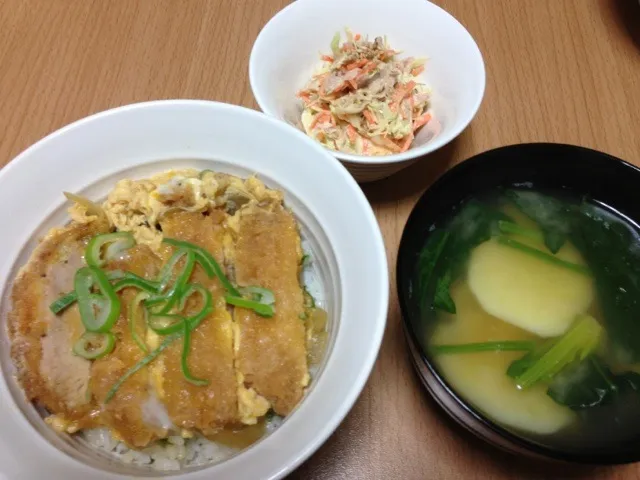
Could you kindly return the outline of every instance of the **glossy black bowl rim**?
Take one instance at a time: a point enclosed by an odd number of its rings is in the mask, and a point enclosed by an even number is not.
[[[414,206],[404,227],[399,247],[396,263],[396,285],[398,299],[407,340],[413,343],[420,355],[420,359],[447,394],[477,421],[496,434],[523,449],[546,458],[563,462],[594,465],[611,465],[632,463],[640,461],[640,451],[635,454],[599,454],[591,452],[585,453],[564,451],[541,445],[509,431],[494,422],[462,399],[441,375],[423,351],[409,322],[409,309],[406,298],[405,280],[410,273],[403,271],[401,259],[407,247],[409,226],[419,220],[418,216],[424,208],[423,204],[429,200],[430,192],[437,185],[443,183],[453,177],[465,175],[467,171],[476,168],[479,163],[491,162],[485,158],[502,151],[529,148],[563,148],[586,153],[607,162],[615,162],[619,168],[626,169],[629,175],[636,175],[640,186],[640,168],[619,158],[603,152],[585,147],[560,143],[538,142],[507,145],[482,152],[454,166],[433,182],[422,194]],[[516,169],[519,160],[515,157],[512,161]],[[490,443],[488,439],[482,439]]]

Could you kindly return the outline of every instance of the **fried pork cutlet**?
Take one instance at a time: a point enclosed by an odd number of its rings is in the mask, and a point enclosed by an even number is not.
[[[153,409],[155,393],[151,387],[151,380],[148,368],[143,368],[124,382],[109,402],[105,404],[104,401],[109,391],[122,375],[146,355],[134,340],[129,325],[129,310],[138,290],[132,288],[126,288],[120,293],[121,303],[120,316],[112,330],[117,339],[114,351],[108,355],[93,362],[91,370],[91,391],[98,405],[101,405],[100,423],[109,428],[115,436],[133,447],[144,447],[154,439],[166,437],[168,425],[163,423],[160,415],[154,415]],[[127,251],[122,258],[107,264],[106,269],[128,271],[148,279],[155,278],[162,262],[146,245],[137,245]]]
[[[214,311],[192,332],[190,353],[188,362],[191,372],[195,377],[208,380],[209,384],[205,386],[197,386],[187,382],[182,374],[180,360],[183,343],[177,342],[167,349],[160,359],[164,364],[162,387],[162,400],[176,426],[186,429],[198,429],[206,435],[211,435],[221,430],[224,426],[239,423],[236,377],[234,372],[232,320],[226,308],[223,289],[218,279],[209,279],[200,266],[196,266],[191,279],[191,283],[201,283],[213,293]],[[198,245],[212,254],[221,265],[223,264],[223,246],[225,213],[219,210],[213,210],[206,215],[198,212],[175,211],[168,214],[161,221],[162,233],[167,237],[185,241]]]
[[[9,332],[12,343],[12,357],[27,398],[57,415],[52,420],[57,430],[76,430],[95,425],[95,405],[91,400],[89,386],[91,375],[91,362],[73,354],[72,346],[84,331],[77,307],[73,306],[67,309],[60,315],[53,315],[48,306],[60,296],[72,290],[76,270],[83,266],[83,254],[86,243],[93,236],[107,231],[107,223],[94,222],[90,224],[72,224],[66,227],[52,230],[41,242],[28,262],[19,273],[15,282],[11,297],[13,308],[9,315]]]
[[[258,285],[272,290],[275,295],[275,315],[271,318],[264,318],[249,310],[236,307],[233,312],[238,331],[236,343],[236,367],[246,388],[267,399],[276,413],[286,416],[299,401],[308,382],[307,355],[305,339],[305,326],[301,318],[304,312],[303,293],[299,280],[299,268],[301,257],[300,238],[296,222],[291,213],[275,202],[267,206],[249,205],[238,212],[233,251],[235,277],[239,286],[249,286]]]

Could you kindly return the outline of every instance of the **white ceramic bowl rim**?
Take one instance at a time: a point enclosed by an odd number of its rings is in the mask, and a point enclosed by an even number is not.
[[[293,192],[326,229],[326,236],[333,246],[342,285],[342,306],[338,330],[322,374],[314,380],[313,388],[284,424],[268,437],[239,455],[212,467],[178,476],[191,479],[218,478],[281,478],[307,459],[331,434],[350,410],[364,386],[376,359],[385,329],[389,294],[388,273],[384,243],[373,212],[364,195],[346,169],[318,144],[291,126],[246,108],[214,102],[195,100],[164,100],[129,105],[102,112],[75,122],[51,134],[27,149],[0,171],[0,200],[5,207],[0,213],[0,221],[8,233],[0,237],[0,295],[9,288],[8,281],[15,259],[33,234],[34,217],[40,225],[62,202],[54,207],[49,202],[62,183],[70,190],[83,187],[92,175],[103,176],[155,160],[187,158],[223,158],[207,151],[206,145],[218,143],[229,145],[206,120],[223,130],[226,123],[245,123],[257,131],[255,146],[229,147],[242,150],[241,160],[260,173],[262,166],[275,181],[291,186],[307,184]],[[38,469],[38,479],[64,472],[70,480],[85,478],[125,478],[98,470],[63,454],[35,431],[9,393],[7,379],[0,374],[0,418],[4,427],[0,430],[0,478],[9,478],[9,471],[24,473],[23,468]],[[281,167],[282,158],[271,158],[270,152],[290,152],[302,161]],[[88,149],[100,152],[96,144],[108,151],[74,164],[70,159]],[[126,150],[117,139],[137,143],[131,150],[142,154],[121,159],[117,153]],[[318,203],[320,179],[331,192],[326,201]],[[9,206],[17,198],[22,202],[19,216]],[[305,169],[323,173],[303,180]],[[344,201],[344,208],[337,212],[334,204],[336,197]],[[25,197],[24,186],[36,186],[30,197]],[[168,145],[165,155],[157,159],[157,152]],[[157,138],[142,137],[155,129]],[[112,153],[113,164],[98,157],[110,158]],[[176,135],[157,135],[176,130]],[[355,223],[357,230],[343,228]],[[194,129],[183,125],[192,120]],[[234,163],[233,154],[224,159]],[[269,144],[268,135],[277,139]],[[251,158],[252,149],[260,153]]]
[[[455,127],[442,134],[425,144],[411,148],[405,152],[377,157],[371,157],[334,151],[327,149],[331,154],[343,161],[364,165],[398,163],[419,157],[434,151],[446,145],[454,139],[465,129],[475,116],[482,102],[486,85],[486,72],[481,52],[474,39],[462,24],[444,9],[426,0],[417,0],[422,3],[428,4],[430,8],[437,10],[444,16],[448,17],[462,29],[467,38],[471,43],[476,54],[480,60],[481,75],[479,93],[474,100],[473,104],[463,114]],[[274,114],[266,107],[266,102],[262,94],[261,89],[257,88],[258,80],[254,65],[257,47],[261,44],[270,33],[270,30],[277,28],[277,24],[285,18],[289,12],[297,8],[301,8],[305,3],[322,1],[320,0],[296,0],[275,14],[259,33],[251,52],[249,64],[249,78],[254,96],[261,110],[270,115]]]

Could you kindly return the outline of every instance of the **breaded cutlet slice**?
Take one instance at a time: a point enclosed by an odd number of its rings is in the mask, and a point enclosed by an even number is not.
[[[178,340],[162,354],[160,359],[163,363],[162,400],[174,425],[186,429],[197,429],[206,435],[213,435],[227,425],[239,424],[236,376],[234,369],[232,319],[226,308],[223,289],[218,279],[209,279],[200,266],[196,265],[190,281],[202,284],[213,293],[214,310],[192,333],[188,364],[191,372],[195,377],[208,380],[209,384],[205,386],[196,386],[186,381],[181,370],[182,341]],[[174,211],[162,218],[160,222],[164,236],[196,244],[211,253],[222,266],[223,262],[224,223],[227,214],[220,210],[213,209],[205,214],[198,212]],[[174,250],[165,251],[165,262]],[[198,311],[202,305],[196,305],[194,310]]]
[[[94,411],[96,407],[91,398],[89,387],[91,362],[72,353],[72,347],[84,330],[76,304],[56,316],[49,309],[50,304],[61,296],[73,290],[75,272],[84,265],[83,255],[86,244],[92,236],[109,231],[106,223],[97,221],[85,224],[72,223],[62,228],[52,229],[40,243],[27,263],[18,274],[11,293],[12,309],[8,316],[9,334],[12,342],[11,355],[17,370],[17,376],[29,400],[44,407],[51,415],[50,422],[57,431],[76,431],[81,428],[95,425]]]
[[[298,278],[301,258],[301,243],[297,224],[292,214],[278,202],[260,204],[252,203],[239,210],[229,224],[233,241],[229,241],[235,279],[239,286],[259,286],[272,290],[275,295],[275,315],[270,318],[264,318],[247,309],[236,307],[233,312],[236,325],[236,368],[245,390],[244,395],[250,397],[256,394],[266,399],[277,414],[286,416],[299,402],[309,381],[305,335],[305,324],[301,318],[304,312],[302,287]]]
[[[154,400],[149,366],[142,368],[124,382],[106,404],[104,402],[113,385],[132,367],[147,355],[134,340],[130,327],[129,310],[138,290],[134,288],[125,288],[119,294],[121,301],[121,313],[112,330],[117,339],[114,350],[108,355],[93,362],[91,370],[91,392],[102,409],[99,418],[101,424],[110,429],[114,436],[132,447],[143,447],[155,440],[166,436],[168,424],[164,426],[160,416],[154,413]],[[123,257],[106,265],[106,270],[120,270],[134,273],[146,279],[155,279],[161,265],[161,260],[147,245],[139,244],[128,250]]]

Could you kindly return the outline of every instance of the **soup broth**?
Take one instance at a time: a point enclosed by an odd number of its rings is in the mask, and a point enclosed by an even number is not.
[[[415,331],[445,381],[463,398],[492,421],[537,443],[569,450],[597,449],[605,443],[610,446],[639,437],[640,425],[640,232],[635,224],[606,205],[563,192],[540,192],[529,189],[499,189],[477,198],[470,198],[450,213],[448,220],[433,228],[419,258],[414,292],[420,296],[422,324]]]

